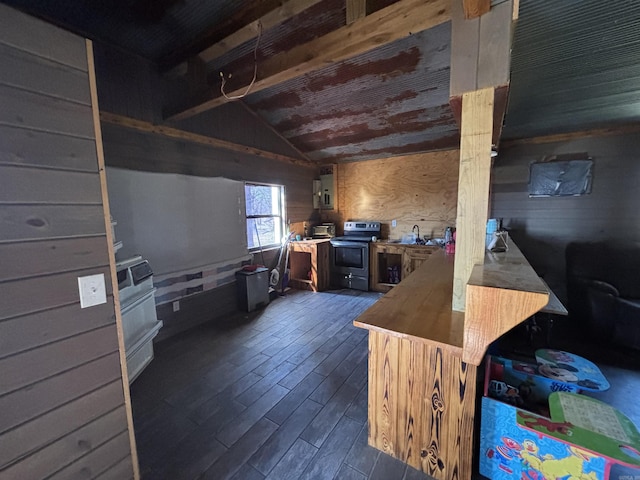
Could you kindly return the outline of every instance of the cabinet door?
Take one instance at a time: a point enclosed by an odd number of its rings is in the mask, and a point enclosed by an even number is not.
[[[411,273],[420,267],[424,262],[428,260],[431,253],[431,251],[429,250],[407,248],[404,255],[403,260],[403,278],[405,278]]]

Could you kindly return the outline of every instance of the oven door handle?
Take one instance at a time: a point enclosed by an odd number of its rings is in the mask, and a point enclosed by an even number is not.
[[[368,244],[365,242],[339,241],[341,240],[333,241],[334,240],[330,241],[331,245],[335,247],[344,247],[359,248],[368,247]]]

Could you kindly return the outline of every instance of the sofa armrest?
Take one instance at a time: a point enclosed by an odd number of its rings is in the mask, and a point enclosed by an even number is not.
[[[597,280],[587,280],[587,288],[595,290],[603,294],[607,294],[611,295],[615,297],[619,297],[620,295],[618,290],[614,286],[609,283],[603,281]]]

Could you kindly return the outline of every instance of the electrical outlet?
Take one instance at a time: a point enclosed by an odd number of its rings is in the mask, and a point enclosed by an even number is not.
[[[180,302],[178,301],[174,301],[173,304],[173,312],[178,312],[180,309]]]
[[[391,226],[394,228],[398,227],[397,226],[397,221],[394,219],[393,221],[392,219]]]
[[[95,275],[78,277],[78,284],[81,308],[85,308],[106,303],[106,291],[104,274],[99,274]]]

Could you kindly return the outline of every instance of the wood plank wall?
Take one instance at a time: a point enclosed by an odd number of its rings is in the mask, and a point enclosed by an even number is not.
[[[117,470],[123,479],[134,477],[124,401],[106,235],[92,116],[85,40],[0,4],[0,148],[0,365],[0,478],[22,479],[107,477]],[[100,273],[105,275],[109,302],[92,308],[80,309],[76,277]]]
[[[531,143],[501,149],[493,169],[491,209],[493,217],[502,218],[520,248],[538,274],[542,276],[561,299],[566,299],[565,268],[565,248],[570,241],[603,241],[618,239],[640,242],[640,163],[637,158],[640,147],[640,137],[633,133],[619,136],[588,137],[553,143],[537,143],[534,138]],[[594,159],[592,194],[578,197],[528,198],[529,164],[549,156],[569,154],[586,153]]]
[[[459,150],[450,150],[352,163],[338,164],[337,171],[338,208],[333,211],[328,210],[322,212],[323,219],[336,222],[337,228],[341,228],[343,222],[349,220],[378,220],[382,222],[382,238],[400,238],[405,233],[410,233],[414,223],[419,226],[421,236],[443,236],[446,226],[455,226],[457,198],[459,159]],[[397,220],[396,228],[390,227],[393,219]]]

